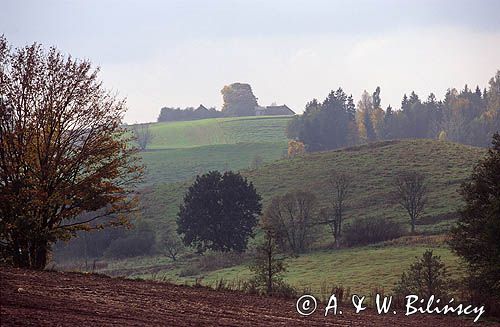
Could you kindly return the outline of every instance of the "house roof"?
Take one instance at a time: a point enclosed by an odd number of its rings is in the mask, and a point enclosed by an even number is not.
[[[267,106],[266,108],[266,112],[269,114],[291,115],[295,115],[295,112],[292,110],[286,105],[282,105],[278,106]]]
[[[208,111],[208,109],[201,104],[199,106],[195,111]]]

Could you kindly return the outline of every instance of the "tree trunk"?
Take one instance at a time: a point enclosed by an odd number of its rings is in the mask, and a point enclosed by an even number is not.
[[[28,268],[29,266],[29,257],[27,249],[28,247],[25,241],[21,241],[19,238],[15,237],[13,241],[13,245],[11,249],[12,255],[13,265],[16,267],[24,268]]]
[[[47,261],[48,249],[48,242],[45,240],[37,240],[32,243],[32,245],[30,251],[30,256],[31,260],[30,264],[30,268],[35,269],[44,269],[46,265]]]
[[[268,254],[267,252],[268,258],[268,272],[267,289],[267,293],[268,295],[272,294],[272,279],[273,275],[272,268],[272,255],[273,257],[272,248],[272,241],[270,237],[268,240]]]

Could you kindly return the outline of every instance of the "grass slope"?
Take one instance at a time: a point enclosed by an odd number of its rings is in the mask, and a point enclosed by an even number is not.
[[[168,183],[184,180],[210,170],[240,170],[250,167],[254,159],[258,156],[265,162],[270,162],[280,158],[287,149],[287,141],[285,132],[290,116],[262,116],[252,117],[220,118],[181,122],[155,123],[150,125],[153,139],[147,151],[141,152],[142,159],[146,167],[145,184]]]
[[[376,288],[386,291],[391,291],[403,272],[419,257],[428,249],[433,250],[434,255],[439,255],[448,268],[449,277],[457,279],[465,273],[464,268],[459,259],[446,246],[433,244],[398,244],[387,246],[382,245],[334,250],[321,250],[285,260],[287,270],[283,277],[285,281],[300,290],[309,289],[314,295],[325,296],[330,294],[333,286],[341,286],[349,288],[351,292],[367,295]],[[132,278],[138,278],[164,280],[178,284],[191,284],[197,280],[202,280],[202,284],[212,286],[221,280],[234,285],[239,281],[249,280],[253,275],[248,267],[249,262],[227,268],[205,272],[196,272],[196,275],[182,277],[190,263],[181,261],[174,263],[165,257],[150,257],[138,259],[134,261],[119,261],[111,262],[108,268],[102,272],[117,275],[126,275]]]
[[[420,245],[414,246],[405,246],[369,247],[341,249],[337,251],[327,250],[315,252],[286,260],[287,271],[284,275],[284,279],[293,286],[299,289],[309,289],[315,294],[325,296],[331,293],[332,286],[340,285],[360,294],[367,295],[376,288],[391,291],[400,278],[402,273],[415,261],[415,256],[420,258],[427,248],[432,249],[435,255],[439,255],[448,268],[448,272],[453,279],[463,275],[464,271],[459,259],[446,247],[432,247]],[[204,279],[205,283],[210,284],[220,280],[247,279],[253,277],[246,264],[207,273]]]
[[[261,143],[249,143],[227,144],[210,145],[197,147],[156,150],[150,150],[141,153],[146,168],[145,179],[145,184],[166,183],[170,183],[185,180],[202,173],[211,170],[232,170],[236,171],[250,167],[254,159],[258,156],[265,162],[271,162],[280,158],[287,147],[287,142],[265,142]]]
[[[148,148],[153,149],[182,148],[220,144],[253,143],[274,142],[286,142],[286,137],[285,132],[290,116],[255,116],[253,117],[215,118],[192,121],[172,122],[151,124],[151,131],[154,137]]]
[[[253,182],[266,204],[273,196],[297,189],[309,190],[315,193],[322,204],[326,204],[329,198],[328,177],[332,170],[348,172],[353,176],[353,191],[349,203],[346,224],[352,218],[381,216],[408,224],[408,218],[392,197],[394,177],[401,171],[416,170],[426,175],[430,192],[424,218],[417,227],[417,231],[438,234],[447,230],[454,220],[442,219],[443,215],[456,211],[463,204],[457,191],[461,183],[469,176],[475,163],[485,154],[487,150],[453,143],[428,140],[403,140],[377,143],[342,150],[309,154],[292,159],[279,160],[257,169],[243,171],[244,175]],[[288,270],[284,279],[299,289],[310,288],[315,294],[322,295],[328,293],[334,284],[350,288],[352,292],[359,292],[367,295],[376,287],[390,291],[404,270],[430,246],[434,249],[435,254],[440,255],[449,268],[452,277],[458,277],[463,273],[459,261],[443,243],[400,243],[336,250],[319,250],[293,258],[287,259]],[[193,261],[189,259],[174,263],[165,257],[137,258],[124,261],[110,262],[107,273],[122,273],[131,277],[137,277],[169,280],[178,283],[192,282],[201,276],[204,284],[213,284],[221,278],[227,281],[245,280],[249,277],[248,263],[214,271],[194,272],[194,276],[181,277]],[[159,232],[163,226],[173,223],[183,195],[191,181],[181,183],[159,184],[152,187],[143,194],[144,218],[150,221]],[[331,237],[326,231],[320,236],[316,245],[324,249],[331,243]]]
[[[429,196],[424,218],[416,230],[431,233],[438,233],[448,229],[452,221],[439,219],[440,215],[456,211],[462,204],[458,189],[461,183],[470,175],[473,166],[486,152],[482,149],[453,143],[430,140],[405,140],[379,143],[336,151],[315,153],[292,159],[284,159],[265,165],[259,169],[244,171],[244,175],[254,184],[266,203],[274,196],[296,189],[309,190],[316,194],[321,204],[326,205],[329,199],[328,177],[332,170],[348,172],[353,176],[353,189],[346,214],[348,220],[357,217],[370,217],[379,216],[407,223],[408,219],[406,214],[391,196],[393,189],[393,181],[398,172],[411,169],[421,172],[427,176]],[[145,216],[158,226],[172,223],[183,195],[190,183],[158,184],[143,196],[143,203],[146,207]]]

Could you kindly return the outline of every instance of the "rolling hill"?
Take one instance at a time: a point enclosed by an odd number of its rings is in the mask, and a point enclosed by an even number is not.
[[[209,145],[245,143],[286,142],[285,128],[292,116],[250,116],[248,117],[216,118],[190,121],[168,122],[157,123],[151,124],[151,131],[154,136],[152,141],[147,149],[160,149],[185,148]]]
[[[425,175],[429,191],[428,202],[423,216],[417,225],[417,232],[427,234],[444,234],[454,222],[454,213],[461,207],[462,201],[458,191],[460,184],[470,176],[473,167],[487,150],[453,143],[430,140],[401,140],[375,143],[333,151],[308,154],[291,159],[282,159],[264,165],[257,169],[248,169],[241,172],[257,187],[265,206],[272,197],[293,190],[309,190],[316,195],[321,205],[326,205],[329,199],[328,177],[333,170],[350,173],[353,181],[353,190],[346,213],[346,224],[355,217],[381,217],[399,222],[409,227],[407,215],[392,196],[394,178],[400,172],[410,170],[418,171]],[[300,289],[309,288],[318,295],[333,284],[340,284],[353,290],[366,293],[377,287],[390,290],[406,268],[428,248],[433,248],[448,266],[452,277],[460,277],[463,273],[460,262],[443,243],[442,239],[438,242],[416,242],[388,244],[338,250],[329,250],[332,240],[326,228],[316,242],[317,250],[299,257],[287,259],[288,271],[285,276],[286,281]],[[214,283],[221,278],[227,281],[241,280],[250,277],[247,262],[218,270],[186,273],[185,270],[193,261],[172,263],[166,258],[152,257],[145,260],[110,263],[106,272],[114,274],[126,271],[130,277],[161,278],[180,283],[191,282],[196,278],[204,278],[207,284]],[[146,190],[142,197],[144,216],[158,231],[170,224],[175,224],[175,217],[184,193],[192,180],[182,182],[156,185]]]
[[[257,158],[263,162],[270,162],[282,157],[286,151],[287,143],[285,132],[290,116],[261,116],[253,117],[217,118],[192,121],[161,123],[155,123],[150,125],[153,140],[146,150],[141,153],[146,168],[145,183],[149,185],[160,183],[169,183],[184,180],[210,170],[238,170],[250,167]]]
[[[244,175],[255,184],[257,190],[263,197],[264,205],[274,196],[298,189],[312,191],[324,206],[329,199],[328,177],[332,171],[342,171],[352,175],[353,189],[347,210],[347,220],[358,217],[381,217],[407,223],[408,218],[392,197],[394,177],[400,172],[408,170],[418,171],[426,176],[429,192],[429,199],[422,219],[417,227],[417,231],[434,234],[447,230],[452,222],[449,214],[457,211],[461,204],[460,195],[457,191],[460,185],[470,174],[475,163],[487,152],[483,149],[453,143],[430,140],[403,140],[382,142],[334,151],[309,154],[291,159],[283,159],[269,163],[257,169],[243,171]],[[172,223],[183,195],[191,181],[179,183],[158,184],[147,190],[143,196],[144,213],[146,218],[157,225]]]
[[[352,175],[352,194],[348,201],[345,224],[357,217],[381,217],[399,222],[409,227],[407,214],[397,204],[393,197],[394,179],[400,172],[414,170],[426,175],[429,192],[429,199],[423,216],[417,225],[417,232],[432,235],[445,233],[454,222],[456,212],[463,203],[457,189],[470,175],[472,168],[485,153],[485,149],[434,140],[399,140],[374,143],[332,151],[308,154],[290,159],[279,159],[286,148],[285,127],[290,117],[248,117],[227,119],[210,119],[190,122],[160,123],[151,126],[155,138],[149,150],[142,153],[147,169],[148,184],[141,189],[142,219],[148,222],[158,234],[175,223],[176,214],[184,194],[196,174],[214,169],[221,170],[229,169],[238,170],[253,183],[267,205],[272,197],[294,190],[309,190],[316,195],[321,206],[329,202],[328,178],[334,170]],[[326,229],[318,237],[314,252],[287,259],[288,270],[284,279],[298,289],[309,288],[317,295],[336,283],[367,294],[376,287],[390,290],[401,274],[415,258],[431,246],[448,266],[453,277],[461,276],[463,271],[458,260],[443,243],[441,235],[438,242],[400,242],[337,250],[331,250],[331,237]],[[197,278],[203,278],[210,285],[221,279],[233,281],[249,278],[248,259],[226,266],[200,271],[192,268],[198,259],[193,255],[174,262],[164,256],[158,255],[120,260],[108,260],[101,272],[113,275],[168,280],[178,283],[191,283]],[[262,158],[265,163],[257,168],[248,168],[256,155]]]

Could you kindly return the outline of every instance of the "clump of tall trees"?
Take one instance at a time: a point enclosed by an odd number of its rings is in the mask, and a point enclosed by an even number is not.
[[[143,173],[128,132],[122,126],[122,118],[125,111],[125,102],[117,98],[103,87],[98,77],[98,69],[92,68],[90,61],[74,59],[64,55],[55,48],[45,51],[38,43],[19,49],[10,48],[5,38],[0,36],[0,251],[2,259],[20,267],[44,268],[54,242],[72,238],[78,231],[127,224],[127,216],[137,205],[132,189]]]
[[[347,97],[344,91],[340,87],[336,92],[332,91],[322,103],[315,99],[307,104],[303,115],[295,117],[290,123],[287,129],[287,137],[304,143],[307,151],[317,151],[334,149],[360,143],[382,140],[412,138],[427,138],[444,140],[478,146],[487,146],[494,132],[500,130],[500,70],[489,80],[489,87],[482,90],[477,86],[473,91],[466,84],[462,90],[449,89],[444,96],[444,100],[438,100],[432,92],[424,101],[414,91],[408,96],[404,94],[399,111],[388,106],[385,111],[381,108],[381,90],[378,86],[372,94],[364,91],[356,107],[351,96]]]
[[[356,144],[358,133],[355,118],[356,110],[352,96],[348,96],[340,87],[337,91],[332,91],[323,102],[319,102],[315,99],[308,103],[303,114],[294,118],[288,127],[287,132],[289,138],[298,140],[304,143],[307,151],[318,151],[338,148],[343,146]]]

